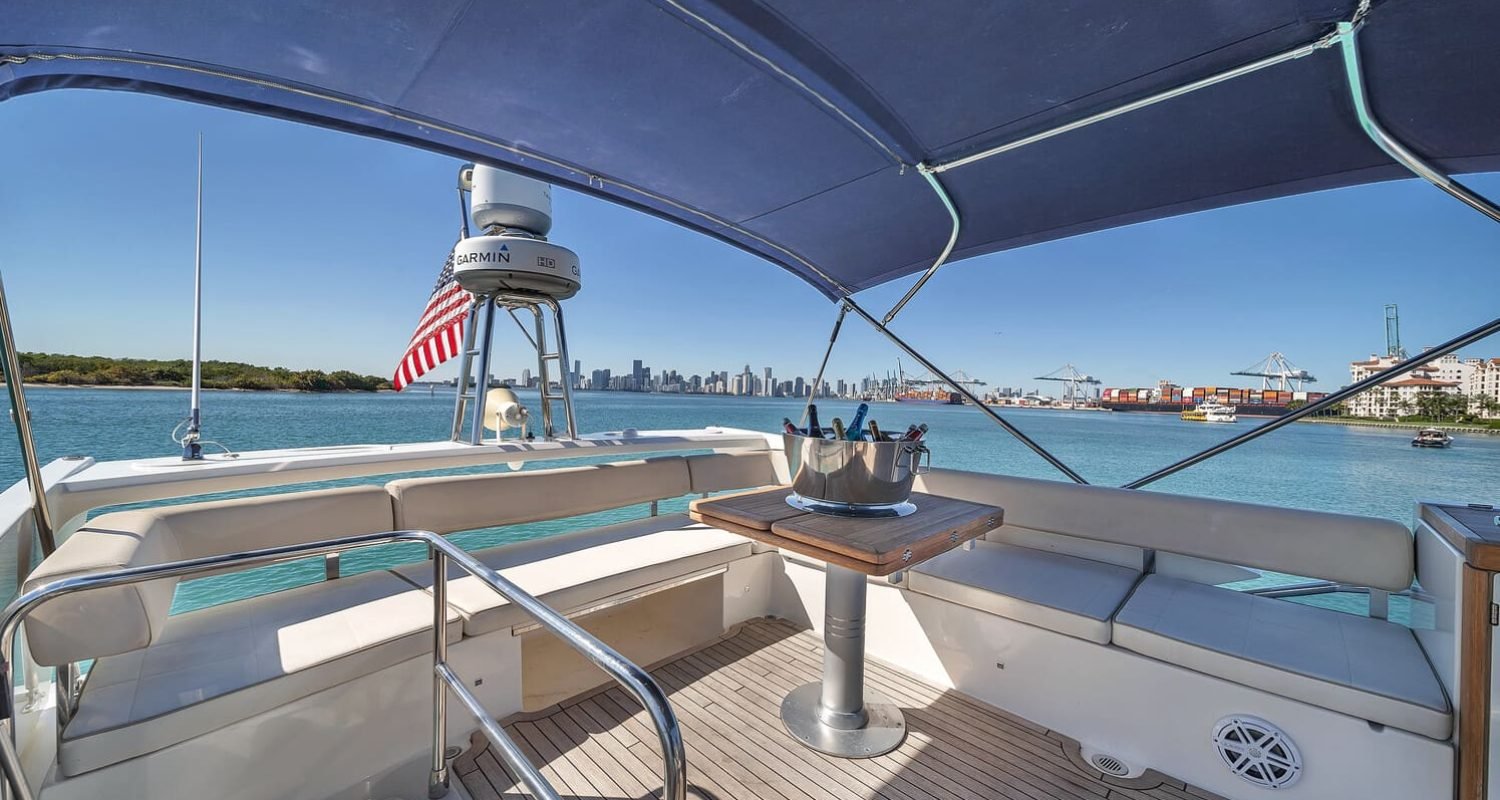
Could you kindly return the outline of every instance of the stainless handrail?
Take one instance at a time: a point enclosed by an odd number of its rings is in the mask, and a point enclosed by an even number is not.
[[[475,716],[510,766],[536,795],[552,800],[557,794],[446,664],[447,562],[452,561],[528,614],[606,672],[635,697],[650,714],[661,743],[663,758],[663,800],[686,800],[686,762],[679,725],[664,692],[648,673],[448,540],[430,531],[407,530],[368,534],[72,576],[52,581],[24,592],[5,607],[0,620],[0,685],[12,686],[15,639],[21,622],[40,604],[60,596],[88,590],[328,554],[375,545],[413,541],[427,543],[434,568],[434,741],[433,767],[429,779],[429,796],[439,797],[446,792],[448,777],[446,763],[446,691],[452,690]],[[0,769],[19,800],[34,800],[35,796],[23,774],[16,748],[17,720],[13,691],[0,698],[0,723],[9,723],[9,735],[0,734]]]

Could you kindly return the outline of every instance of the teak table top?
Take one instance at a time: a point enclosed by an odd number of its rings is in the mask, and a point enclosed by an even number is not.
[[[693,501],[689,515],[695,520],[794,552],[880,577],[914,566],[1002,525],[1004,511],[998,507],[916,492],[910,497],[918,511],[904,517],[880,518],[844,517],[804,512],[785,503],[791,489],[781,487]]]

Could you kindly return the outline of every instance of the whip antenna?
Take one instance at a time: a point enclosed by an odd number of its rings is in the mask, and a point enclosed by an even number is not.
[[[201,313],[202,237],[203,209],[202,199],[203,187],[203,137],[200,131],[198,139],[194,289],[192,361],[191,376],[190,412],[187,422],[187,429],[181,440],[183,460],[201,460],[200,430],[201,416]]]

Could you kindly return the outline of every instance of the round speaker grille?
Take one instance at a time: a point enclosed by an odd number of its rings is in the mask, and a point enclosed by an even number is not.
[[[1293,741],[1285,732],[1265,720],[1248,716],[1230,716],[1219,721],[1213,730],[1213,744],[1228,769],[1246,781],[1264,788],[1277,789],[1289,787],[1299,779],[1303,766],[1301,756]]]

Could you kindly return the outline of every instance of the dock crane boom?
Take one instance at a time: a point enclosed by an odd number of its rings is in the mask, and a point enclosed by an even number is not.
[[[1102,382],[1093,376],[1082,373],[1070,363],[1048,374],[1034,379],[1039,380],[1060,381],[1067,385],[1066,394],[1070,401],[1070,408],[1077,408],[1079,398],[1081,393],[1079,388],[1091,385],[1098,385]]]
[[[1263,389],[1268,390],[1275,388],[1284,391],[1302,391],[1304,384],[1317,382],[1316,377],[1304,369],[1296,368],[1281,352],[1273,352],[1264,359],[1248,367],[1229,373],[1234,375],[1262,377]],[[1277,382],[1276,386],[1271,385],[1273,380]]]

